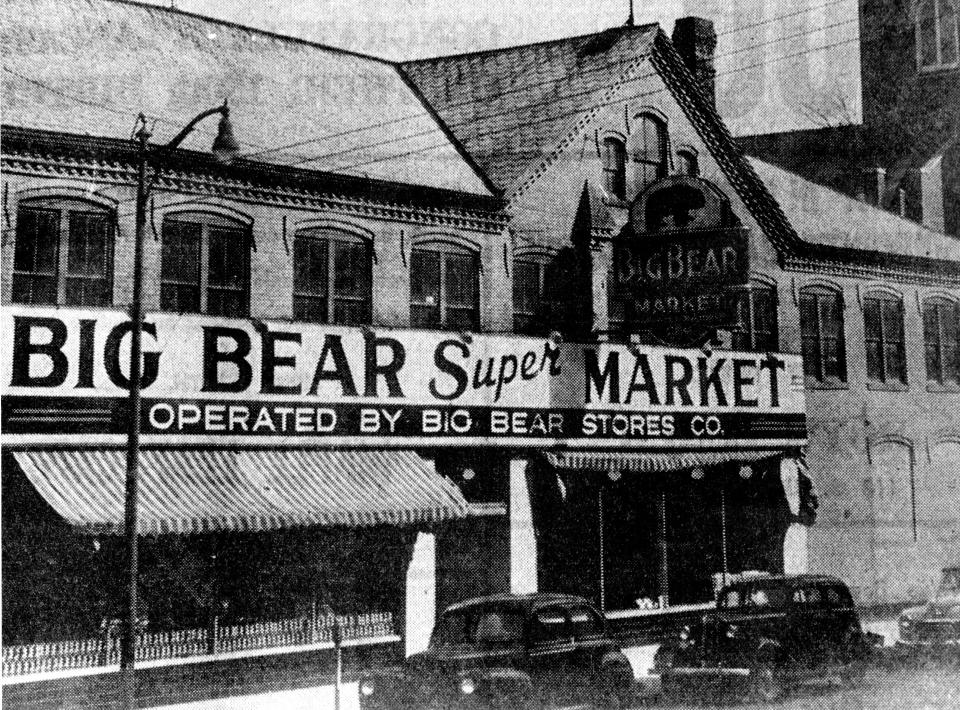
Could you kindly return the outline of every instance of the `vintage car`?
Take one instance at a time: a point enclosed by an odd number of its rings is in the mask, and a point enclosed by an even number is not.
[[[809,575],[767,575],[742,580],[722,588],[718,595],[716,608],[708,611],[697,625],[684,627],[677,640],[662,645],[654,659],[654,673],[659,673],[664,693],[693,690],[702,683],[718,684],[746,691],[759,700],[774,700],[790,685],[815,678],[854,680],[862,675],[871,644],[863,631],[849,591],[843,582],[833,577]]]
[[[361,710],[383,710],[479,708],[525,709],[580,704],[617,708],[630,701],[635,688],[634,674],[628,660],[606,633],[604,619],[588,601],[578,597],[557,594],[538,593],[526,595],[505,594],[472,599],[450,606],[439,618],[426,651],[409,657],[403,666],[373,672],[359,680],[359,697]]]
[[[930,648],[946,648],[960,653],[960,566],[951,566],[943,569],[940,583],[930,599],[923,605],[905,609],[901,614],[899,620],[899,645],[907,647]]]

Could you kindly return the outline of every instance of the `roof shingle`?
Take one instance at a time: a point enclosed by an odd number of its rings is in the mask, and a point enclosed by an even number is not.
[[[483,179],[461,154],[392,63],[165,8],[115,0],[9,0],[0,9],[3,62],[3,124],[19,127],[127,139],[139,111],[155,119],[154,142],[167,141],[198,112],[229,99],[236,136],[252,159],[310,169],[366,175],[375,178],[484,195],[491,194]],[[207,152],[217,123],[204,122],[182,147]]]

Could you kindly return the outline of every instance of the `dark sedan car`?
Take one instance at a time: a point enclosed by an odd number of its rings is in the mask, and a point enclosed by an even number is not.
[[[620,707],[631,698],[635,688],[633,671],[626,657],[606,634],[603,617],[584,599],[572,596],[542,593],[526,595],[507,594],[473,599],[449,607],[439,618],[427,651],[410,657],[402,667],[379,671],[362,678],[359,684],[361,710],[382,710],[480,708],[524,709],[590,703],[604,707]]]
[[[929,649],[947,649],[960,652],[960,565],[943,568],[940,584],[929,600],[923,605],[906,609],[902,613],[899,620],[899,645],[904,646]]]
[[[690,688],[694,681],[738,685],[759,699],[772,700],[779,696],[788,685],[813,678],[836,677],[851,679],[863,672],[863,663],[871,648],[863,631],[850,594],[843,581],[832,577],[808,575],[785,575],[749,578],[723,588],[718,596],[716,609],[704,615],[699,626],[685,628],[676,642],[662,645],[655,659],[655,672],[659,672],[665,692]]]

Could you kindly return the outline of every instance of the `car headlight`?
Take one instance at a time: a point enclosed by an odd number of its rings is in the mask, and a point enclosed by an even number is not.
[[[690,640],[691,636],[691,629],[689,625],[684,625],[679,634],[680,640],[686,642]]]
[[[461,680],[460,687],[461,692],[465,695],[470,695],[474,693],[476,689],[476,683],[471,677],[465,677]]]
[[[906,617],[901,617],[899,622],[900,626],[904,628],[908,627],[912,624],[912,620]]]
[[[736,639],[739,635],[739,630],[738,626],[734,624],[731,624],[727,627],[725,636],[729,639]]]
[[[373,681],[369,679],[365,679],[360,683],[359,687],[360,693],[364,696],[368,697],[374,694],[375,690],[375,686]]]

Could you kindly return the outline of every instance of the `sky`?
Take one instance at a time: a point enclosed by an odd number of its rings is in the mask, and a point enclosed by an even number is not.
[[[659,22],[669,35],[676,17],[694,14],[714,20],[717,30],[718,109],[735,136],[860,122],[861,92],[857,43],[859,32],[857,0],[635,0],[636,23]],[[172,0],[179,9],[394,60],[411,59],[511,46],[589,33],[625,23],[630,0]],[[171,0],[152,0],[157,5],[169,5]]]

